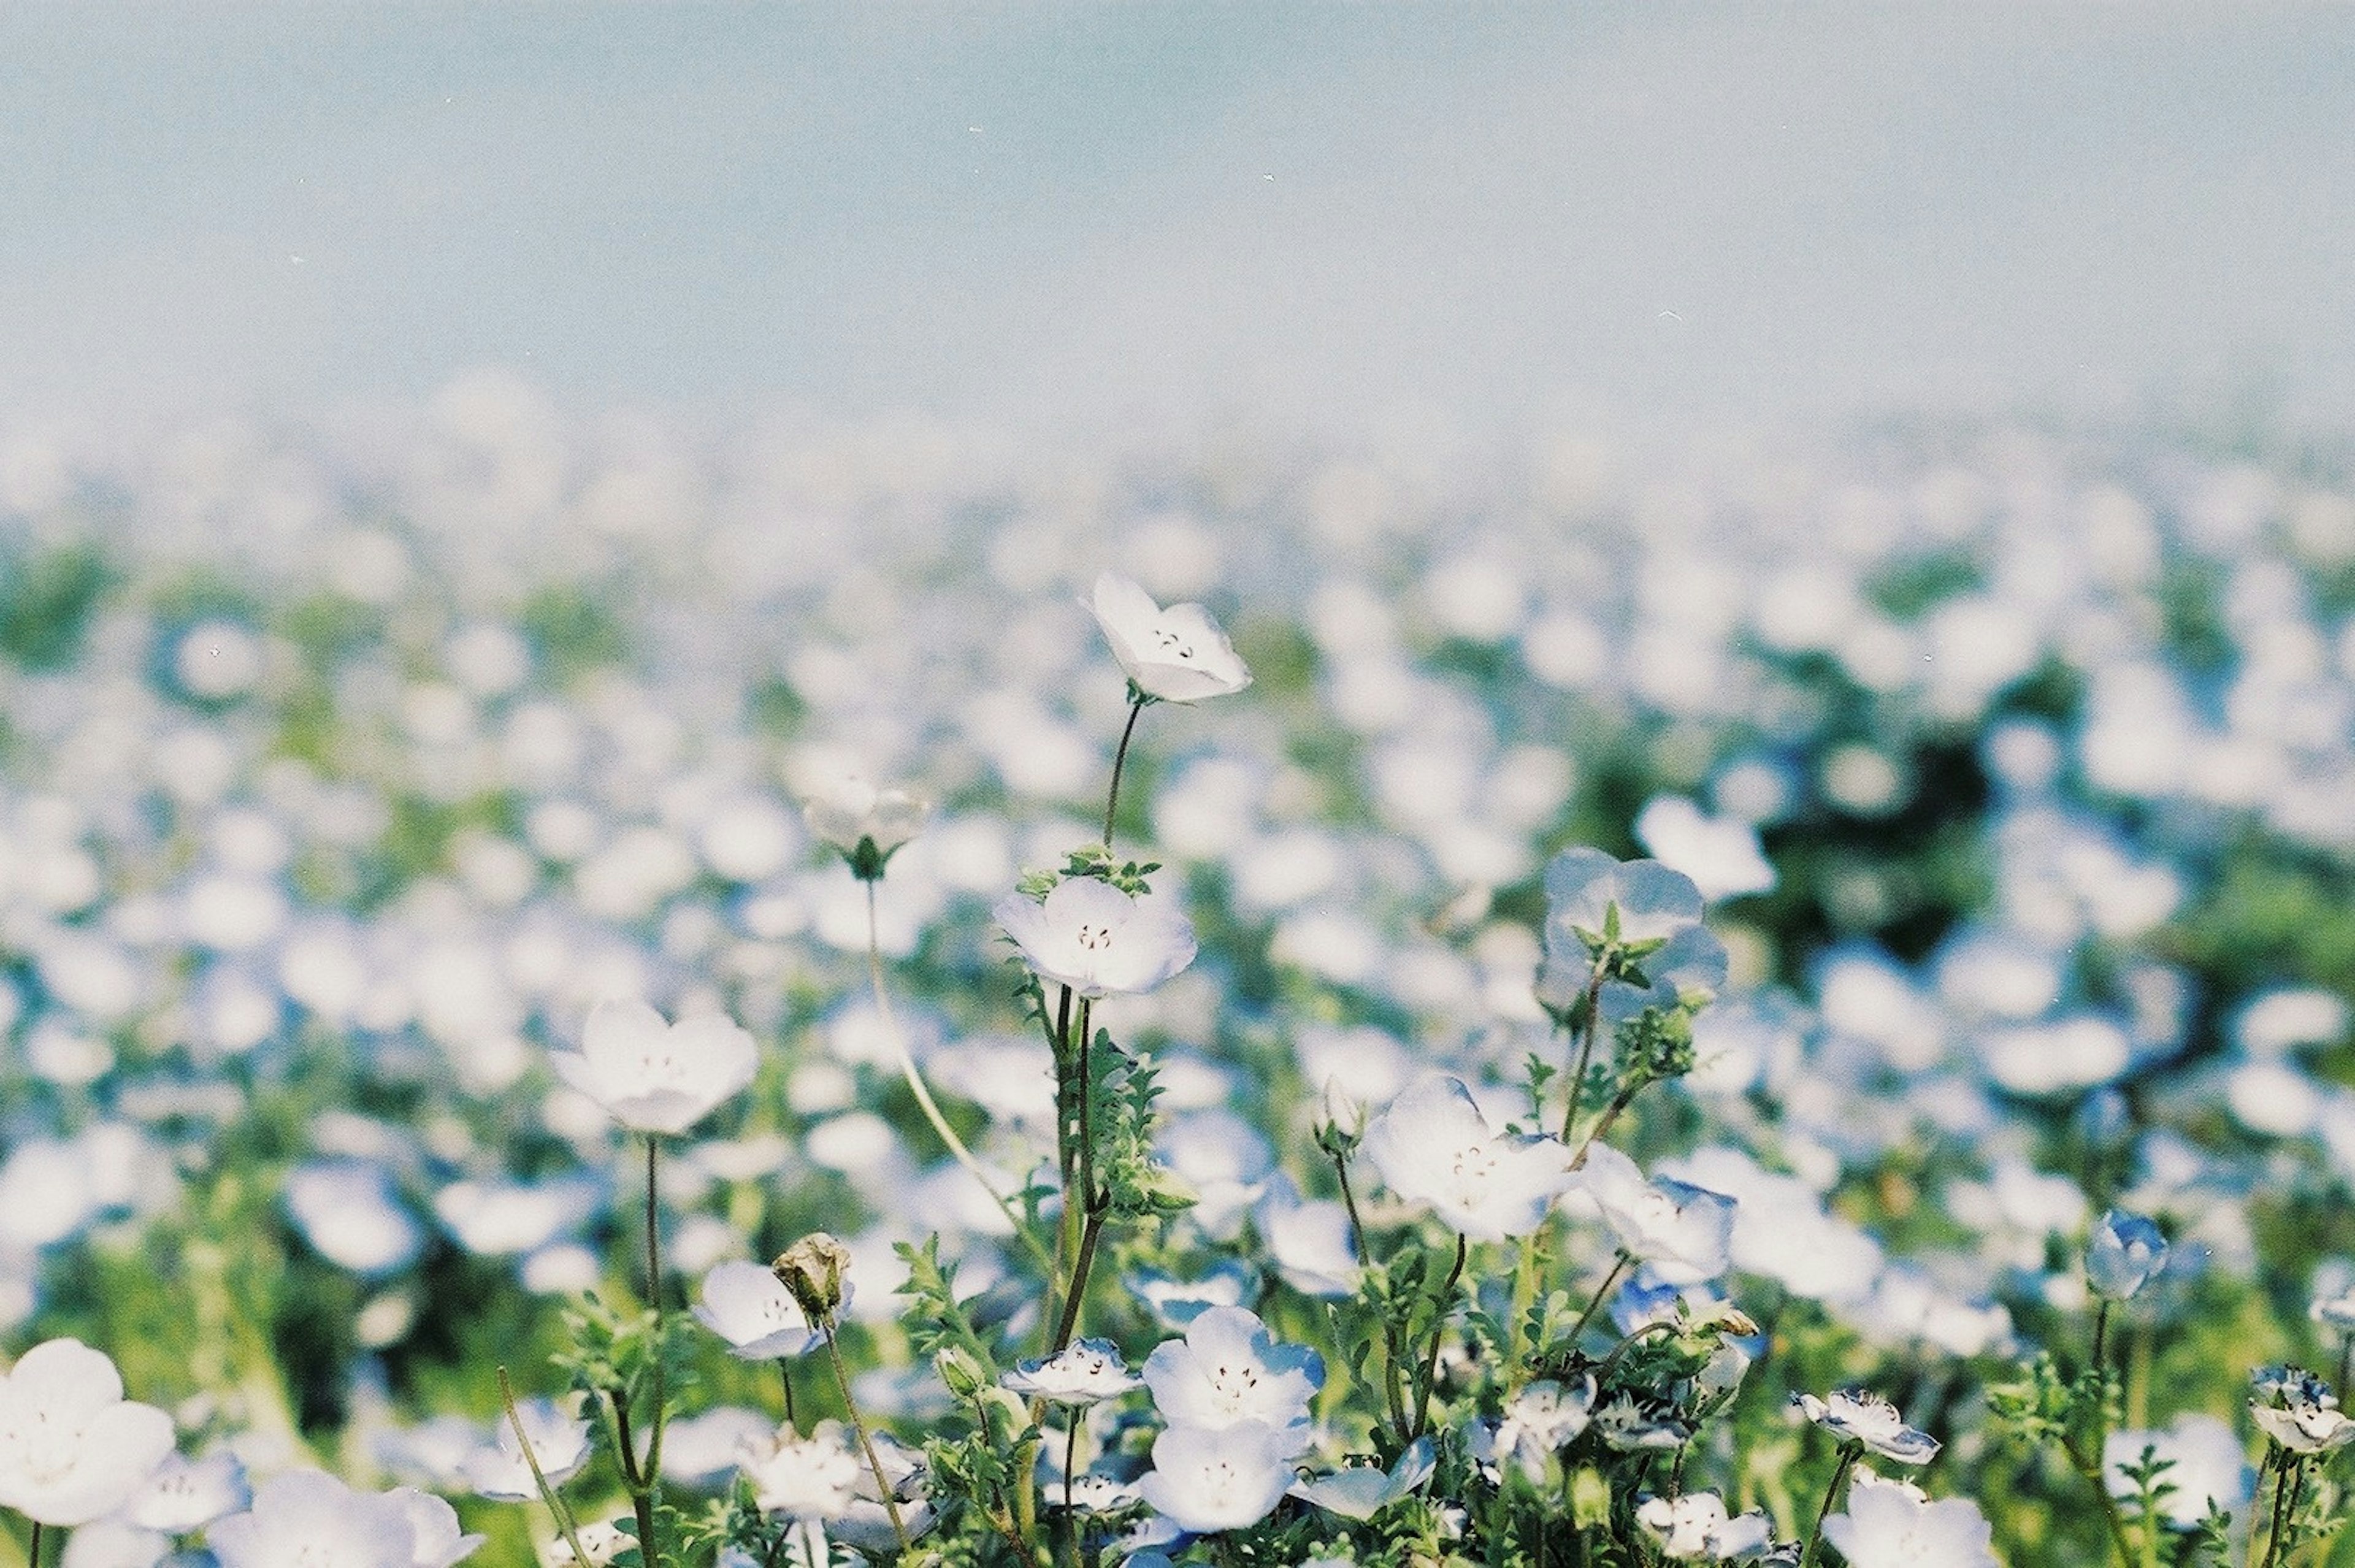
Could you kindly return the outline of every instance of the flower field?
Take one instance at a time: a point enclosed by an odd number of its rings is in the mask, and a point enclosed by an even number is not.
[[[567,421],[505,378],[475,376],[421,408],[319,429],[202,428],[111,444],[0,437],[0,1324],[1,1552],[86,1568],[620,1563],[1630,1567],[1689,1561],[1930,1567],[2352,1563],[2342,1413],[2355,1311],[2355,487],[2342,456],[2258,440],[1891,429],[1814,454],[1637,464],[1573,439],[1483,454],[1315,449],[1236,436],[1079,461],[914,426],[783,425],[705,437],[650,421]]]

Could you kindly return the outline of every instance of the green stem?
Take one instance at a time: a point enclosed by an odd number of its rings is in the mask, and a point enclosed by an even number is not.
[[[780,1357],[777,1361],[783,1395],[784,1420],[797,1438],[801,1434],[795,1406],[795,1396],[790,1360]]]
[[[657,1187],[658,1139],[649,1133],[645,1139],[645,1225],[648,1300],[654,1317],[653,1352],[650,1377],[651,1407],[648,1448],[642,1474],[650,1504],[658,1499],[661,1476],[660,1466],[666,1415],[665,1330],[661,1280]],[[651,1537],[642,1537],[645,1563],[652,1568],[656,1560]]]
[[[1411,1439],[1421,1436],[1428,1430],[1430,1400],[1436,1380],[1437,1365],[1444,1340],[1446,1322],[1453,1309],[1456,1286],[1464,1275],[1468,1253],[1467,1237],[1459,1232],[1453,1266],[1438,1294],[1439,1308],[1427,1357],[1413,1392],[1416,1405]]]
[[[1589,1152],[1595,1143],[1604,1138],[1647,1080],[1639,1077],[1623,1086],[1607,1105],[1579,1147],[1570,1166],[1572,1171],[1582,1168]]]
[[[1573,1348],[1623,1275],[1635,1261],[1633,1255],[1622,1249],[1618,1253],[1613,1266],[1601,1284],[1580,1317],[1570,1331],[1568,1341]]]
[[[1841,1446],[1835,1470],[1817,1509],[1801,1561],[1801,1568],[1811,1568],[1820,1558],[1825,1521],[1828,1517],[1841,1489],[1862,1451],[1860,1445],[1851,1442]]]
[[[1088,1284],[1104,1220],[1104,1211],[1092,1203],[1085,1219],[1071,1285],[1049,1353],[1052,1355],[1068,1347],[1079,1327]]]
[[[820,1325],[826,1350],[844,1404],[891,1524],[900,1553],[905,1554],[911,1545],[892,1487],[885,1472],[856,1403],[836,1339],[833,1318],[829,1314]]]
[[[903,1078],[922,1114],[954,1157],[973,1176],[1000,1211],[1017,1235],[1043,1268],[1052,1274],[1053,1260],[941,1111],[919,1069],[890,1001],[880,956],[876,880],[866,882],[868,976],[873,1003],[899,1060]]]
[[[1582,1096],[1584,1081],[1599,1031],[1599,997],[1604,971],[1604,963],[1600,958],[1595,963],[1584,999],[1580,1048],[1571,1076],[1561,1136],[1566,1144],[1572,1136]]]
[[[497,1380],[505,1412],[538,1490],[563,1538],[573,1552],[576,1564],[590,1562],[579,1540],[576,1522],[548,1480],[523,1425],[506,1366],[497,1367]]]
[[[1116,808],[1125,760],[1137,722],[1150,699],[1138,692],[1135,698],[1117,748],[1111,778],[1103,825],[1103,843],[1108,853],[1114,842]]]
[[[28,1568],[39,1568],[44,1527],[39,1520],[32,1520],[27,1556]]]

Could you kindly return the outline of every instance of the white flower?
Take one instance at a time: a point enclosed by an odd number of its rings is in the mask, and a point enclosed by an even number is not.
[[[419,1568],[417,1539],[409,1507],[399,1496],[356,1491],[337,1478],[315,1469],[301,1469],[275,1477],[258,1489],[250,1510],[220,1520],[207,1531],[207,1541],[224,1568]]]
[[[175,1445],[171,1417],[154,1406],[124,1401],[120,1375],[110,1358],[73,1339],[45,1341],[27,1351],[0,1383],[0,1502],[47,1526],[77,1526],[112,1511],[133,1496]]]
[[[1166,1340],[1151,1353],[1141,1372],[1160,1413],[1168,1424],[1213,1431],[1254,1424],[1283,1434],[1296,1454],[1306,1442],[1309,1403],[1325,1380],[1321,1357],[1305,1346],[1277,1344],[1257,1316],[1240,1307],[1213,1307],[1193,1318],[1183,1339]]]
[[[1550,1380],[1533,1381],[1519,1391],[1508,1403],[1494,1435],[1494,1452],[1498,1464],[1512,1459],[1533,1485],[1542,1484],[1548,1460],[1584,1432],[1591,1419],[1597,1391],[1593,1378],[1586,1376],[1575,1386]]]
[[[1884,1481],[1859,1469],[1849,1495],[1847,1511],[1826,1520],[1823,1533],[1852,1568],[2001,1568],[1991,1550],[1992,1530],[1976,1503],[1966,1499],[1948,1499],[1931,1503],[1912,1487]]]
[[[1266,1192],[1254,1211],[1254,1220],[1271,1261],[1289,1285],[1305,1295],[1328,1299],[1354,1296],[1361,1275],[1346,1206],[1335,1200],[1305,1200],[1289,1178],[1279,1171],[1271,1178]]]
[[[2338,1408],[2339,1400],[2319,1378],[2299,1368],[2268,1365],[2251,1375],[2256,1396],[2251,1405],[2253,1418],[2271,1441],[2299,1455],[2331,1452],[2355,1439],[2355,1423]]]
[[[1823,1398],[1806,1393],[1794,1394],[1792,1402],[1813,1422],[1825,1427],[1844,1442],[1853,1442],[1873,1453],[1898,1463],[1913,1466],[1925,1464],[1937,1454],[1942,1445],[1923,1432],[1906,1425],[1895,1405],[1884,1398],[1862,1390],[1843,1390]]]
[[[1408,1090],[1367,1128],[1363,1151],[1392,1191],[1410,1202],[1428,1203],[1450,1227],[1476,1240],[1505,1240],[1534,1230],[1550,1203],[1571,1182],[1570,1152],[1553,1138],[1493,1134],[1464,1084],[1452,1078],[1433,1075]]]
[[[810,1344],[814,1334],[794,1297],[770,1267],[738,1259],[719,1264],[707,1273],[700,1286],[701,1303],[692,1309],[696,1317],[730,1344],[732,1356],[748,1360],[775,1360],[797,1355]]]
[[[1016,1393],[1041,1398],[1063,1405],[1085,1406],[1120,1396],[1140,1386],[1143,1380],[1127,1370],[1117,1346],[1108,1339],[1082,1339],[1050,1358],[1025,1360],[1001,1378],[1002,1385]]]
[[[399,1487],[382,1495],[402,1507],[410,1527],[412,1541],[411,1568],[449,1568],[472,1554],[487,1539],[483,1535],[464,1532],[454,1509],[444,1499],[409,1487]]]
[[[1154,1468],[1139,1479],[1138,1491],[1153,1508],[1187,1531],[1204,1533],[1249,1527],[1273,1511],[1295,1479],[1291,1459],[1299,1446],[1291,1434],[1252,1420],[1214,1429],[1177,1424],[1163,1432],[1153,1445]]]
[[[587,1462],[591,1450],[589,1423],[545,1398],[520,1402],[517,1411],[541,1473],[552,1488],[573,1477]],[[464,1463],[466,1482],[481,1496],[504,1500],[538,1500],[538,1489],[511,1421],[498,1421],[492,1444],[475,1450]]]
[[[1349,1467],[1317,1479],[1296,1482],[1291,1489],[1292,1494],[1346,1519],[1368,1520],[1386,1507],[1415,1491],[1428,1480],[1436,1468],[1436,1445],[1426,1435],[1412,1442],[1388,1472],[1371,1466]]]
[[[757,1505],[764,1511],[796,1520],[837,1519],[847,1512],[855,1500],[864,1467],[837,1423],[822,1421],[810,1435],[803,1438],[790,1424],[781,1426],[767,1444],[749,1448],[741,1458],[740,1473],[753,1485]]]
[[[623,1550],[633,1543],[633,1537],[622,1529],[618,1520],[585,1523],[575,1532],[587,1561],[585,1568],[606,1568]],[[549,1544],[546,1553],[552,1563],[570,1563],[575,1561],[570,1542],[560,1537]]]
[[[992,913],[1018,944],[1027,963],[1044,981],[1065,986],[1085,997],[1149,991],[1186,968],[1197,954],[1192,925],[1167,896],[1150,894],[1135,898],[1098,878],[1081,876],[1061,880],[1041,902],[1017,892],[999,900]]]
[[[92,1521],[73,1531],[59,1561],[61,1568],[154,1568],[172,1552],[172,1538],[161,1532],[133,1525],[117,1515]]]
[[[1770,1535],[1767,1515],[1757,1510],[1731,1518],[1723,1502],[1715,1493],[1699,1492],[1670,1498],[1653,1497],[1645,1500],[1636,1510],[1637,1522],[1659,1542],[1663,1554],[1672,1560],[1721,1561],[1753,1554],[1764,1547]]]
[[[2126,1473],[2129,1467],[2141,1465],[2147,1451],[2151,1460],[2168,1466],[2155,1477],[2155,1484],[2168,1488],[2157,1500],[2157,1510],[2169,1525],[2181,1530],[2196,1527],[2213,1507],[2239,1515],[2252,1495],[2254,1479],[2240,1438],[2227,1423],[2209,1413],[2181,1414],[2167,1430],[2131,1430],[2109,1434],[2104,1447],[2104,1468],[2110,1495],[2125,1502],[2137,1498],[2140,1490]]]
[[[1252,675],[1221,629],[1199,603],[1178,603],[1163,610],[1137,583],[1108,571],[1098,577],[1089,605],[1126,677],[1142,694],[1159,699],[1187,704],[1239,691],[1251,684]]]
[[[1577,1179],[1596,1202],[1621,1251],[1648,1264],[1655,1283],[1673,1286],[1696,1285],[1721,1275],[1726,1270],[1737,1201],[1722,1194],[1664,1177],[1646,1182],[1635,1160],[1619,1150],[1599,1143],[1591,1147]]]
[[[193,1532],[218,1518],[249,1508],[252,1495],[242,1467],[232,1453],[220,1449],[197,1461],[169,1453],[122,1509],[122,1518],[140,1527],[175,1536]]]
[[[2169,1246],[2155,1223],[2146,1217],[2114,1210],[2105,1212],[2094,1227],[2084,1258],[2088,1283],[2096,1294],[2114,1300],[2129,1300],[2164,1264]]]
[[[1607,1446],[1624,1453],[1681,1447],[1692,1438],[1694,1428],[1665,1409],[1648,1408],[1631,1394],[1623,1392],[1593,1413],[1593,1424]]]
[[[670,1024],[645,1002],[615,998],[600,1003],[589,1016],[581,1053],[558,1052],[553,1062],[567,1082],[600,1103],[621,1126],[634,1132],[672,1135],[680,1134],[751,1082],[758,1063],[753,1037],[722,1015],[706,1014]]]
[[[862,777],[847,775],[828,780],[805,801],[805,818],[811,834],[842,852],[858,876],[870,880],[880,877],[890,856],[922,830],[932,807],[928,800],[898,788],[879,790]]]
[[[2355,1333],[2355,1262],[2343,1258],[2330,1258],[2318,1266],[2313,1282],[2309,1313],[2312,1319],[2345,1334]]]

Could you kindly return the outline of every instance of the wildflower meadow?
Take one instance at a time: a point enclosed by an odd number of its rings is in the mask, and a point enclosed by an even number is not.
[[[209,426],[82,449],[24,439],[0,452],[0,1504],[13,1561],[81,1568],[407,1568],[577,1563],[693,1568],[1651,1568],[1679,1562],[1888,1568],[2289,1568],[2348,1563],[2355,1317],[2355,483],[2343,453],[2179,431],[1881,430],[1820,451],[1632,464],[1574,437],[1537,439],[1460,470],[1426,453],[1225,438],[1074,459],[890,422],[709,432],[559,416],[517,380],[477,374],[421,406],[338,427]]]

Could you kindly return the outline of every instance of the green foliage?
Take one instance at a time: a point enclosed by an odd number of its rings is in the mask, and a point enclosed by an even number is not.
[[[97,545],[85,539],[29,552],[20,549],[0,556],[0,653],[27,671],[51,671],[69,666],[79,657],[90,618],[119,576]]]

